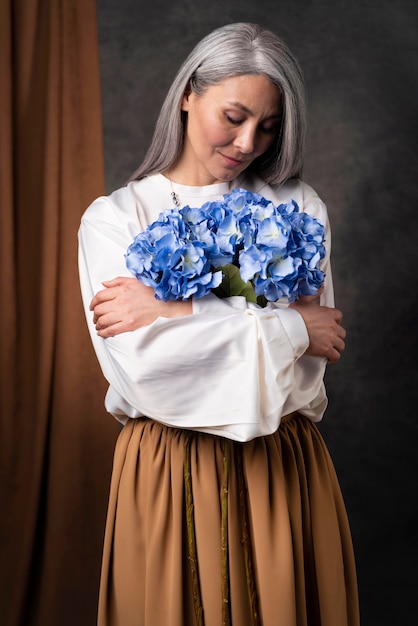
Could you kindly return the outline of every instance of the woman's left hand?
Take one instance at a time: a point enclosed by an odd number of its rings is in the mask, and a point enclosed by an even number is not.
[[[174,301],[164,302],[156,299],[152,288],[144,285],[134,277],[118,277],[108,281],[102,282],[105,288],[97,293],[91,301],[90,308],[93,312],[93,319],[98,335],[104,338],[111,337],[122,333],[136,330],[153,322],[159,317],[175,317],[192,314],[192,301]]]

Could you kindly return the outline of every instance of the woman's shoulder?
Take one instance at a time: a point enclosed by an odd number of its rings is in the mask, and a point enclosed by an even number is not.
[[[322,202],[317,193],[312,187],[300,178],[292,178],[280,184],[269,184],[256,175],[252,173],[245,177],[242,183],[245,188],[254,193],[257,193],[273,201],[287,202],[291,199],[305,201],[317,200]]]
[[[281,184],[268,184],[256,175],[252,174],[243,181],[243,186],[250,191],[261,195],[276,204],[288,203],[292,200],[296,202],[300,210],[310,213],[321,219],[326,219],[327,210],[325,204],[319,196],[315,189],[304,181],[298,178],[290,179]]]
[[[130,184],[119,188],[109,194],[96,197],[88,207],[83,215],[82,220],[107,219],[114,217],[120,212],[125,213],[135,210],[135,202]]]
[[[129,181],[126,185],[116,189],[107,195],[102,195],[96,198],[84,212],[83,219],[91,219],[118,220],[119,218],[125,220],[128,215],[137,216],[139,205],[148,197],[156,193],[157,189],[158,175],[154,175],[140,180]]]

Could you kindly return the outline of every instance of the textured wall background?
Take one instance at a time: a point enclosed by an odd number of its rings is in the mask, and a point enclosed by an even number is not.
[[[391,626],[415,624],[417,545],[417,443],[418,371],[417,367],[418,163],[417,155],[418,125],[418,5],[415,0],[294,0],[280,3],[272,0],[177,0],[174,4],[168,0],[98,0],[102,67],[106,175],[108,192],[122,184],[144,156],[160,106],[177,68],[193,45],[212,29],[228,22],[254,21],[267,25],[286,41],[302,63],[308,88],[310,126],[305,178],[327,202],[333,229],[333,266],[338,306],[344,310],[349,344],[339,365],[330,367],[326,378],[331,402],[321,427],[339,474],[351,522],[357,557],[363,626]]]

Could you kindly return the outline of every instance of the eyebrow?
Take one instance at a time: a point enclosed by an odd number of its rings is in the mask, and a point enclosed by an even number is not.
[[[240,109],[244,112],[252,116],[254,116],[254,115],[253,111],[241,103],[236,101],[228,101],[227,104],[234,106]],[[280,113],[276,113],[278,114],[272,114],[263,119],[280,119],[281,115]]]

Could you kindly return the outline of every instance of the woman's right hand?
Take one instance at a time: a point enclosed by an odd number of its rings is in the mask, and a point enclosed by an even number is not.
[[[97,293],[91,301],[90,308],[93,313],[93,319],[98,335],[104,338],[111,337],[122,333],[136,330],[153,322],[159,317],[176,317],[193,313],[191,301],[174,301],[164,302],[155,298],[154,290],[144,285],[134,277],[118,277],[111,280],[103,282],[105,288]]]
[[[346,331],[341,324],[343,315],[341,311],[337,309],[319,305],[317,297],[303,297],[291,304],[290,307],[298,311],[304,320],[309,337],[310,343],[306,353],[313,356],[326,357],[329,363],[336,363],[340,358],[342,352],[345,348]]]

